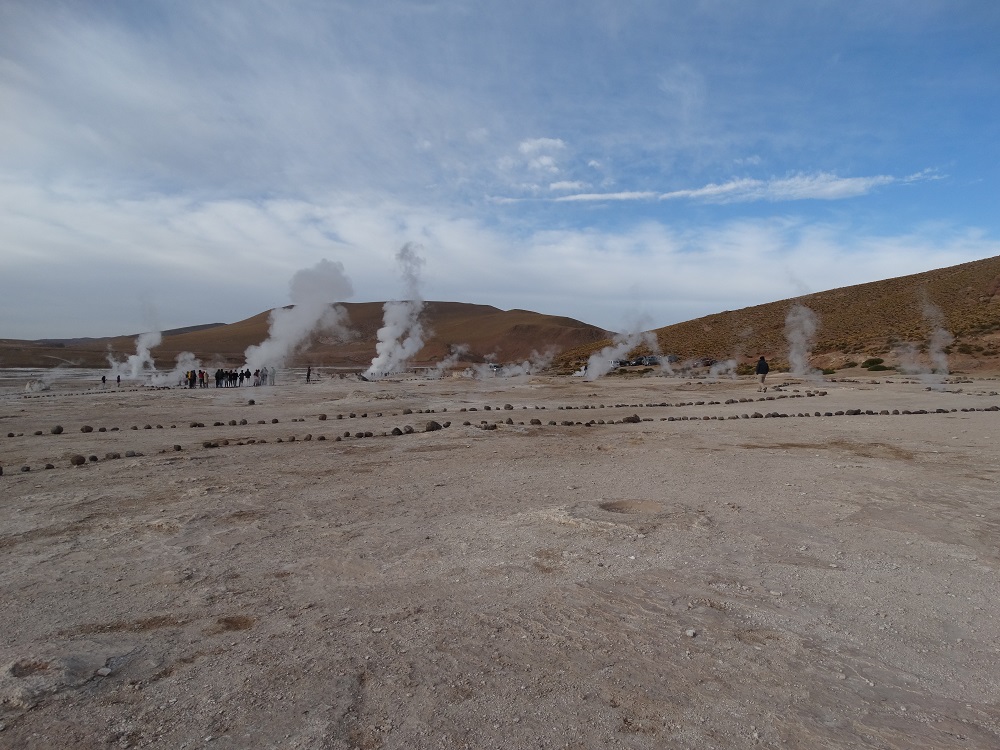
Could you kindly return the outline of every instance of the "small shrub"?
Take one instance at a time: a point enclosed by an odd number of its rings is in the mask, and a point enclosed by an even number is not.
[[[871,369],[876,366],[882,365],[884,362],[884,358],[874,357],[865,360],[861,365],[864,368]]]
[[[844,363],[843,366],[844,369],[853,368],[858,366],[858,363],[852,360]]]
[[[881,364],[876,364],[866,368],[870,371],[883,371],[894,370],[894,367],[888,366]]]
[[[824,375],[832,375],[837,373],[836,369],[832,368],[825,368],[821,370]]]

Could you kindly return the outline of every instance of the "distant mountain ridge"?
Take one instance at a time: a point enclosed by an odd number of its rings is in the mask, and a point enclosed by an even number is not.
[[[78,338],[71,338],[45,339],[33,340],[32,343],[42,346],[54,346],[59,347],[85,345],[109,340],[108,338],[94,337],[82,337]],[[210,323],[172,329],[161,331],[161,335],[165,337],[205,330],[227,325],[223,323]],[[135,338],[142,334],[139,333],[128,335],[127,338]]]
[[[951,370],[1000,370],[1000,256],[940,269],[816,293],[732,311],[726,311],[654,329],[661,352],[687,358],[735,359],[744,364],[763,355],[780,367],[788,354],[785,319],[794,304],[805,305],[817,316],[818,325],[811,351],[811,366],[834,369],[870,357],[882,357],[892,365],[905,343],[926,351],[933,328],[940,326],[955,339],[947,348]],[[577,369],[593,353],[612,342],[613,333],[574,319],[468,303],[433,301],[426,304],[420,318],[428,334],[414,365],[433,365],[464,347],[459,363],[515,362],[556,351],[555,370],[565,372]],[[245,349],[267,338],[270,310],[232,324],[208,324],[164,331],[162,343],[152,350],[158,368],[171,369],[179,352],[193,352],[206,366],[242,364]],[[49,339],[38,341],[0,340],[0,367],[51,367],[61,364],[103,368],[110,350],[120,359],[134,352],[136,335],[99,339]],[[344,342],[321,334],[288,364],[366,369],[375,354],[376,335],[383,322],[383,302],[341,303],[348,313],[352,335]]]
[[[491,306],[466,303],[431,301],[424,304],[420,317],[426,333],[424,346],[413,363],[417,365],[434,365],[460,348],[465,352],[458,359],[459,363],[481,363],[489,359],[501,362],[520,362],[533,356],[575,348],[608,337],[609,331],[570,318],[547,315],[518,309],[504,311]],[[151,350],[158,369],[170,369],[181,352],[191,352],[207,366],[236,366],[243,363],[245,349],[267,339],[271,310],[230,324],[208,324],[164,331],[161,343]],[[36,341],[0,340],[0,366],[51,367],[61,363],[87,367],[104,367],[109,351],[120,360],[134,352],[137,335],[87,339],[48,339]],[[383,324],[383,302],[339,303],[348,313],[350,335],[345,341],[321,333],[287,364],[293,366],[323,366],[365,369],[374,357],[378,330]]]

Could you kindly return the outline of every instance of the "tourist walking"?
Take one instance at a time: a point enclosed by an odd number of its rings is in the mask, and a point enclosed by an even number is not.
[[[765,380],[769,370],[769,366],[764,356],[760,356],[755,369],[755,373],[758,379],[759,386],[758,387],[758,392],[766,392],[767,388],[765,385]]]

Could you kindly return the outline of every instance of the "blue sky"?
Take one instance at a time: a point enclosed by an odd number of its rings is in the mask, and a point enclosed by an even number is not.
[[[393,258],[407,241],[422,247],[422,297],[562,314],[614,330],[657,327],[715,312],[1000,255],[1000,4],[991,0],[687,0],[417,1],[9,0],[0,14],[0,337],[99,336],[237,320],[289,302],[289,279],[324,258],[342,263],[358,301],[396,299],[405,291]]]

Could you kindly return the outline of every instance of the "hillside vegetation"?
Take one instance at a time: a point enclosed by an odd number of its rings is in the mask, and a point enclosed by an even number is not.
[[[805,305],[816,314],[819,323],[812,349],[814,367],[837,367],[872,356],[880,356],[891,362],[898,346],[909,342],[924,350],[933,331],[938,325],[955,337],[947,352],[965,368],[994,363],[998,353],[998,332],[1000,328],[1000,256],[937,270],[821,292],[732,311],[726,311],[654,330],[662,352],[684,358],[736,359],[741,362],[753,361],[761,354],[782,364],[787,355],[786,317],[795,304]],[[577,366],[593,352],[612,342],[608,340],[565,352],[559,362],[568,369]]]

